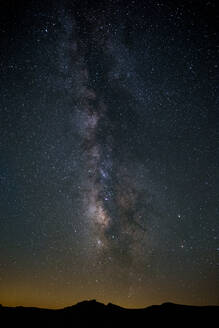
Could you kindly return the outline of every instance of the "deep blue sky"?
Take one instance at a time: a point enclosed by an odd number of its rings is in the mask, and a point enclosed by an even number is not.
[[[1,3],[0,49],[1,81],[0,125],[0,303],[8,305],[26,305],[61,307],[86,299],[95,298],[106,303],[110,302],[129,307],[139,307],[170,301],[187,304],[219,304],[219,214],[218,197],[219,193],[218,164],[219,157],[218,130],[218,64],[219,46],[217,33],[218,11],[216,1],[133,1],[126,5],[121,1],[103,1],[99,4],[92,4],[87,1],[27,1],[23,6],[14,1]]]

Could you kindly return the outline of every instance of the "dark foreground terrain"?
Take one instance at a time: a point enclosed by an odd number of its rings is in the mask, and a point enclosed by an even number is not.
[[[141,309],[127,309],[111,304],[105,305],[94,300],[92,301],[85,301],[64,309],[54,310],[36,308],[18,307],[8,307],[0,306],[0,327],[31,327],[35,326],[42,327],[55,327],[53,326],[64,327],[123,327],[129,326],[136,327],[142,327],[161,326],[167,325],[171,327],[176,327],[194,324],[196,326],[202,325],[212,327],[218,324],[219,312],[219,306],[206,306],[202,307],[194,306],[178,305],[171,303],[164,303],[164,304]]]

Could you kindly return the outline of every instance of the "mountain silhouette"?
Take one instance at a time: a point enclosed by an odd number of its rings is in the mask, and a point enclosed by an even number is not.
[[[195,324],[195,326],[204,324],[211,326],[217,322],[219,315],[219,306],[194,306],[182,305],[171,303],[165,303],[161,305],[154,305],[146,308],[138,309],[127,309],[110,303],[106,305],[98,302],[95,300],[81,302],[75,305],[56,310],[36,308],[32,307],[10,307],[0,306],[0,322],[6,323],[1,327],[14,327],[18,326],[27,327],[51,327],[55,326],[66,327],[89,327],[95,325],[95,327],[142,327],[159,326],[167,324],[171,327],[181,326]]]

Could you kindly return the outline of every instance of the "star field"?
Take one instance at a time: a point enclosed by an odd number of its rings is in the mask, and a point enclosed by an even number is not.
[[[219,216],[218,195],[219,191],[218,168],[219,153],[218,134],[218,64],[219,46],[217,32],[218,10],[216,1],[130,1],[127,5],[121,1],[111,0],[93,4],[88,1],[29,1],[24,5],[3,1],[1,13],[0,38],[1,93],[0,114],[0,301],[3,305],[20,305],[59,308],[86,299],[94,299],[106,303],[110,302],[127,307],[142,307],[167,301],[200,305],[219,304]]]

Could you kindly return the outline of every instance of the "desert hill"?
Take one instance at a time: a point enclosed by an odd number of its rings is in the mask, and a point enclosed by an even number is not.
[[[169,303],[165,303],[161,305],[156,305],[140,309],[126,309],[110,303],[105,305],[94,300],[90,301],[84,301],[72,306],[56,310],[25,307],[10,307],[0,306],[0,320],[2,327],[17,327],[15,326],[30,327],[36,326],[45,327],[51,327],[55,326],[66,327],[88,327],[92,325],[96,327],[124,327],[128,326],[139,327],[143,327],[160,326],[166,324],[171,327],[194,324],[197,325],[205,324],[209,326],[214,325],[219,316],[219,306],[192,306]]]

